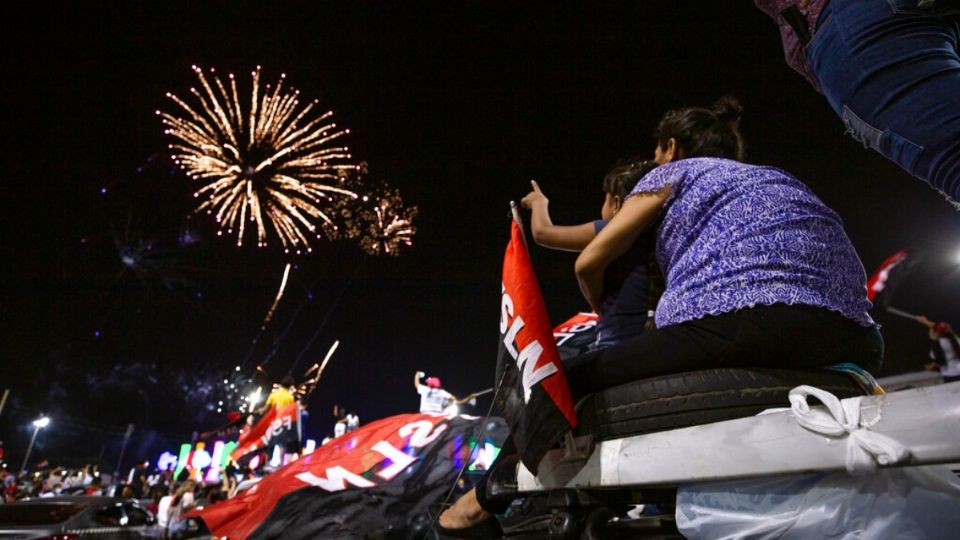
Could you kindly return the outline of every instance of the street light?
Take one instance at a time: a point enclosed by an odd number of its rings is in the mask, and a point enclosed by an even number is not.
[[[38,434],[39,430],[48,426],[50,422],[50,417],[42,416],[32,422],[34,430],[30,441],[20,470],[21,475],[25,470],[33,447]]]

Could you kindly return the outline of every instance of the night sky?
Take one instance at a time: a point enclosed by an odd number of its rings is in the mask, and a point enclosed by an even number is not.
[[[5,8],[0,102],[4,196],[0,387],[12,390],[0,424],[9,459],[18,466],[33,418],[44,412],[54,419],[39,440],[36,457],[71,463],[99,458],[114,464],[125,425],[136,424],[126,461],[160,451],[224,421],[196,389],[243,364],[245,373],[268,357],[267,371],[276,378],[319,361],[336,338],[342,342],[311,401],[307,435],[319,438],[332,429],[331,404],[355,410],[364,421],[415,409],[419,405],[410,380],[417,369],[440,377],[448,390],[461,395],[493,385],[500,270],[509,230],[508,202],[526,195],[531,177],[541,182],[556,223],[582,223],[600,215],[602,174],[621,157],[653,154],[652,129],[665,109],[708,104],[723,94],[735,94],[746,108],[742,122],[750,162],[779,165],[799,177],[841,215],[869,273],[892,252],[910,245],[928,254],[891,302],[901,309],[960,324],[956,290],[958,215],[938,194],[848,137],[826,101],[784,63],[776,28],[751,2],[683,2],[563,3],[456,2],[433,5],[404,2],[295,3],[167,2],[157,6],[84,4],[71,7]],[[348,242],[316,244],[314,254],[293,259],[274,249],[238,248],[204,216],[189,218],[195,185],[172,167],[156,109],[173,110],[164,93],[186,94],[196,83],[192,64],[237,74],[241,88],[249,90],[248,72],[259,64],[267,83],[286,73],[288,82],[336,113],[354,157],[369,164],[370,176],[400,189],[406,203],[420,208],[414,245],[397,258],[369,257]],[[585,308],[573,278],[574,255],[533,248],[534,262],[554,324]],[[926,333],[918,324],[875,310],[888,344],[885,374],[919,369],[926,357]],[[288,261],[295,263],[286,292],[270,326],[252,345]],[[122,265],[120,246],[145,248],[141,272]]]

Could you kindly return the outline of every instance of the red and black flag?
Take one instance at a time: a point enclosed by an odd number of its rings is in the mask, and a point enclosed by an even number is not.
[[[904,279],[923,259],[923,255],[919,250],[911,249],[901,249],[885,259],[869,278],[867,282],[867,296],[875,305],[879,305],[885,308],[888,307],[899,286]]]
[[[596,313],[591,313],[580,312],[554,328],[553,333],[561,360],[575,357],[589,352],[591,345],[596,342],[599,317]]]
[[[241,464],[245,462],[245,457],[253,456],[257,451],[277,445],[281,445],[293,451],[300,451],[300,409],[297,401],[283,406],[273,407],[262,416],[254,425],[241,430],[237,447],[231,454],[231,458]]]
[[[188,514],[200,518],[214,536],[231,540],[250,539],[305,540],[319,538],[422,538],[429,530],[437,506],[447,494],[463,468],[464,490],[469,489],[495,457],[506,436],[506,426],[501,419],[482,419],[464,416],[447,417],[425,414],[405,414],[378,420],[340,437],[264,477],[257,484],[234,497]]]
[[[541,458],[559,439],[577,423],[575,410],[560,359],[547,312],[524,241],[522,230],[515,217],[511,227],[511,239],[506,249],[504,261],[500,311],[500,335],[497,370],[498,391],[496,400],[511,429],[516,447],[525,466],[535,474]]]

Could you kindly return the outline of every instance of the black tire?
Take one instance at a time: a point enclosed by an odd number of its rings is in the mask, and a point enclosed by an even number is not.
[[[714,422],[753,415],[771,407],[789,407],[788,392],[798,385],[805,384],[821,388],[842,398],[865,394],[859,385],[847,374],[826,370],[804,372],[766,369],[713,369],[675,374],[638,381],[609,389],[586,398],[579,408],[580,424],[577,429],[578,434],[592,434],[598,440],[602,440]]]

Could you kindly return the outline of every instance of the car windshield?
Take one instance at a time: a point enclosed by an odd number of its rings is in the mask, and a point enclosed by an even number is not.
[[[82,510],[85,505],[74,503],[18,503],[9,505],[0,505],[0,525],[17,526],[45,525],[62,523]]]

